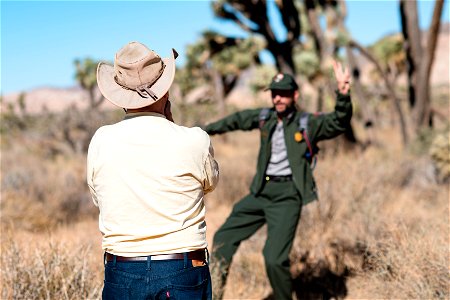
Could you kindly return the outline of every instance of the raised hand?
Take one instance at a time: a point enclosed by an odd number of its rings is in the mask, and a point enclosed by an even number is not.
[[[334,60],[333,61],[333,67],[336,80],[338,85],[338,89],[341,94],[347,94],[350,88],[350,73],[348,67],[345,67],[343,70],[341,63]]]

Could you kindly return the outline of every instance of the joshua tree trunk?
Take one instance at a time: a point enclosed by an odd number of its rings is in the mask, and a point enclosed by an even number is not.
[[[365,48],[352,39],[349,43],[349,46],[356,49],[373,63],[378,71],[382,77],[387,89],[388,94],[398,115],[400,123],[400,127],[403,144],[407,145],[409,140],[405,118],[397,96],[394,87],[389,79],[388,75],[384,72],[382,68],[378,62]]]
[[[430,88],[430,82],[431,68],[434,61],[435,52],[440,24],[440,20],[443,8],[444,0],[436,0],[432,19],[425,47],[422,47],[422,43],[417,13],[417,0],[400,0],[400,11],[402,23],[402,30],[405,42],[405,49],[407,54],[409,103],[412,110],[412,118],[416,133],[422,128],[430,125],[430,111],[431,107]]]
[[[224,1],[213,1],[213,7],[215,15],[221,18],[229,20],[234,22],[244,30],[252,34],[260,34],[267,42],[267,50],[273,55],[278,71],[295,75],[295,66],[293,62],[292,53],[293,47],[298,44],[301,31],[301,25],[298,11],[293,0],[281,0],[275,2],[280,13],[284,27],[287,32],[287,37],[285,41],[281,42],[277,40],[268,17],[267,10],[267,1],[263,0],[244,1],[232,0]],[[247,26],[250,22],[255,26]]]
[[[366,96],[360,81],[360,71],[353,53],[351,48],[347,45],[345,48],[350,67],[351,72],[353,80],[352,84],[353,88],[356,98],[360,104],[363,122],[368,136],[367,144],[371,144],[375,142],[375,133],[373,129],[374,123],[375,122],[374,117],[372,110],[368,107],[368,103],[366,102],[367,96]]]
[[[226,109],[223,84],[221,76],[219,72],[213,69],[211,69],[211,77],[213,80],[214,97],[217,104],[218,112],[220,117],[224,117],[226,114]]]

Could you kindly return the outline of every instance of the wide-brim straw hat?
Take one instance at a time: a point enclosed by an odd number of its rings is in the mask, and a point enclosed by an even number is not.
[[[103,62],[99,63],[97,70],[97,82],[100,90],[104,97],[115,105],[125,109],[141,108],[152,104],[159,100],[166,94],[173,82],[175,74],[175,60],[179,54],[172,48],[172,56],[168,58],[162,58],[155,52],[138,42],[130,42],[116,53],[114,62],[114,66]]]

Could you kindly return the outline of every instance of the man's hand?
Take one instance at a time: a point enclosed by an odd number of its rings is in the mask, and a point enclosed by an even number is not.
[[[343,70],[341,63],[337,62],[333,59],[333,67],[336,80],[338,85],[338,89],[341,94],[347,94],[350,88],[350,73],[348,68],[346,66]]]

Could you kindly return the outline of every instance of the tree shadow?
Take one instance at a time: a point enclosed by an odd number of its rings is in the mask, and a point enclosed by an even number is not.
[[[355,271],[359,269],[364,270],[368,270],[372,267],[370,261],[371,253],[363,242],[358,242],[354,244],[350,244],[343,242],[331,243],[329,249],[331,249],[328,256],[320,259],[313,259],[308,251],[305,252],[292,259],[291,268],[291,274],[293,277],[293,289],[297,300],[315,300],[344,299],[348,294],[347,279],[356,274]],[[275,299],[273,294],[270,294],[262,300],[271,300]]]
[[[307,265],[294,279],[294,289],[297,299],[313,300],[320,299],[326,300],[329,299],[342,299],[348,294],[346,283],[347,277],[351,274],[347,268],[341,274],[337,274],[331,271],[328,264],[319,262],[315,265]]]
[[[327,264],[319,261],[316,265],[307,265],[293,280],[294,292],[298,300],[317,300],[344,299],[348,292],[346,284],[346,280],[351,275],[347,268],[340,274],[333,273]],[[276,300],[273,294],[266,296],[263,300]]]

